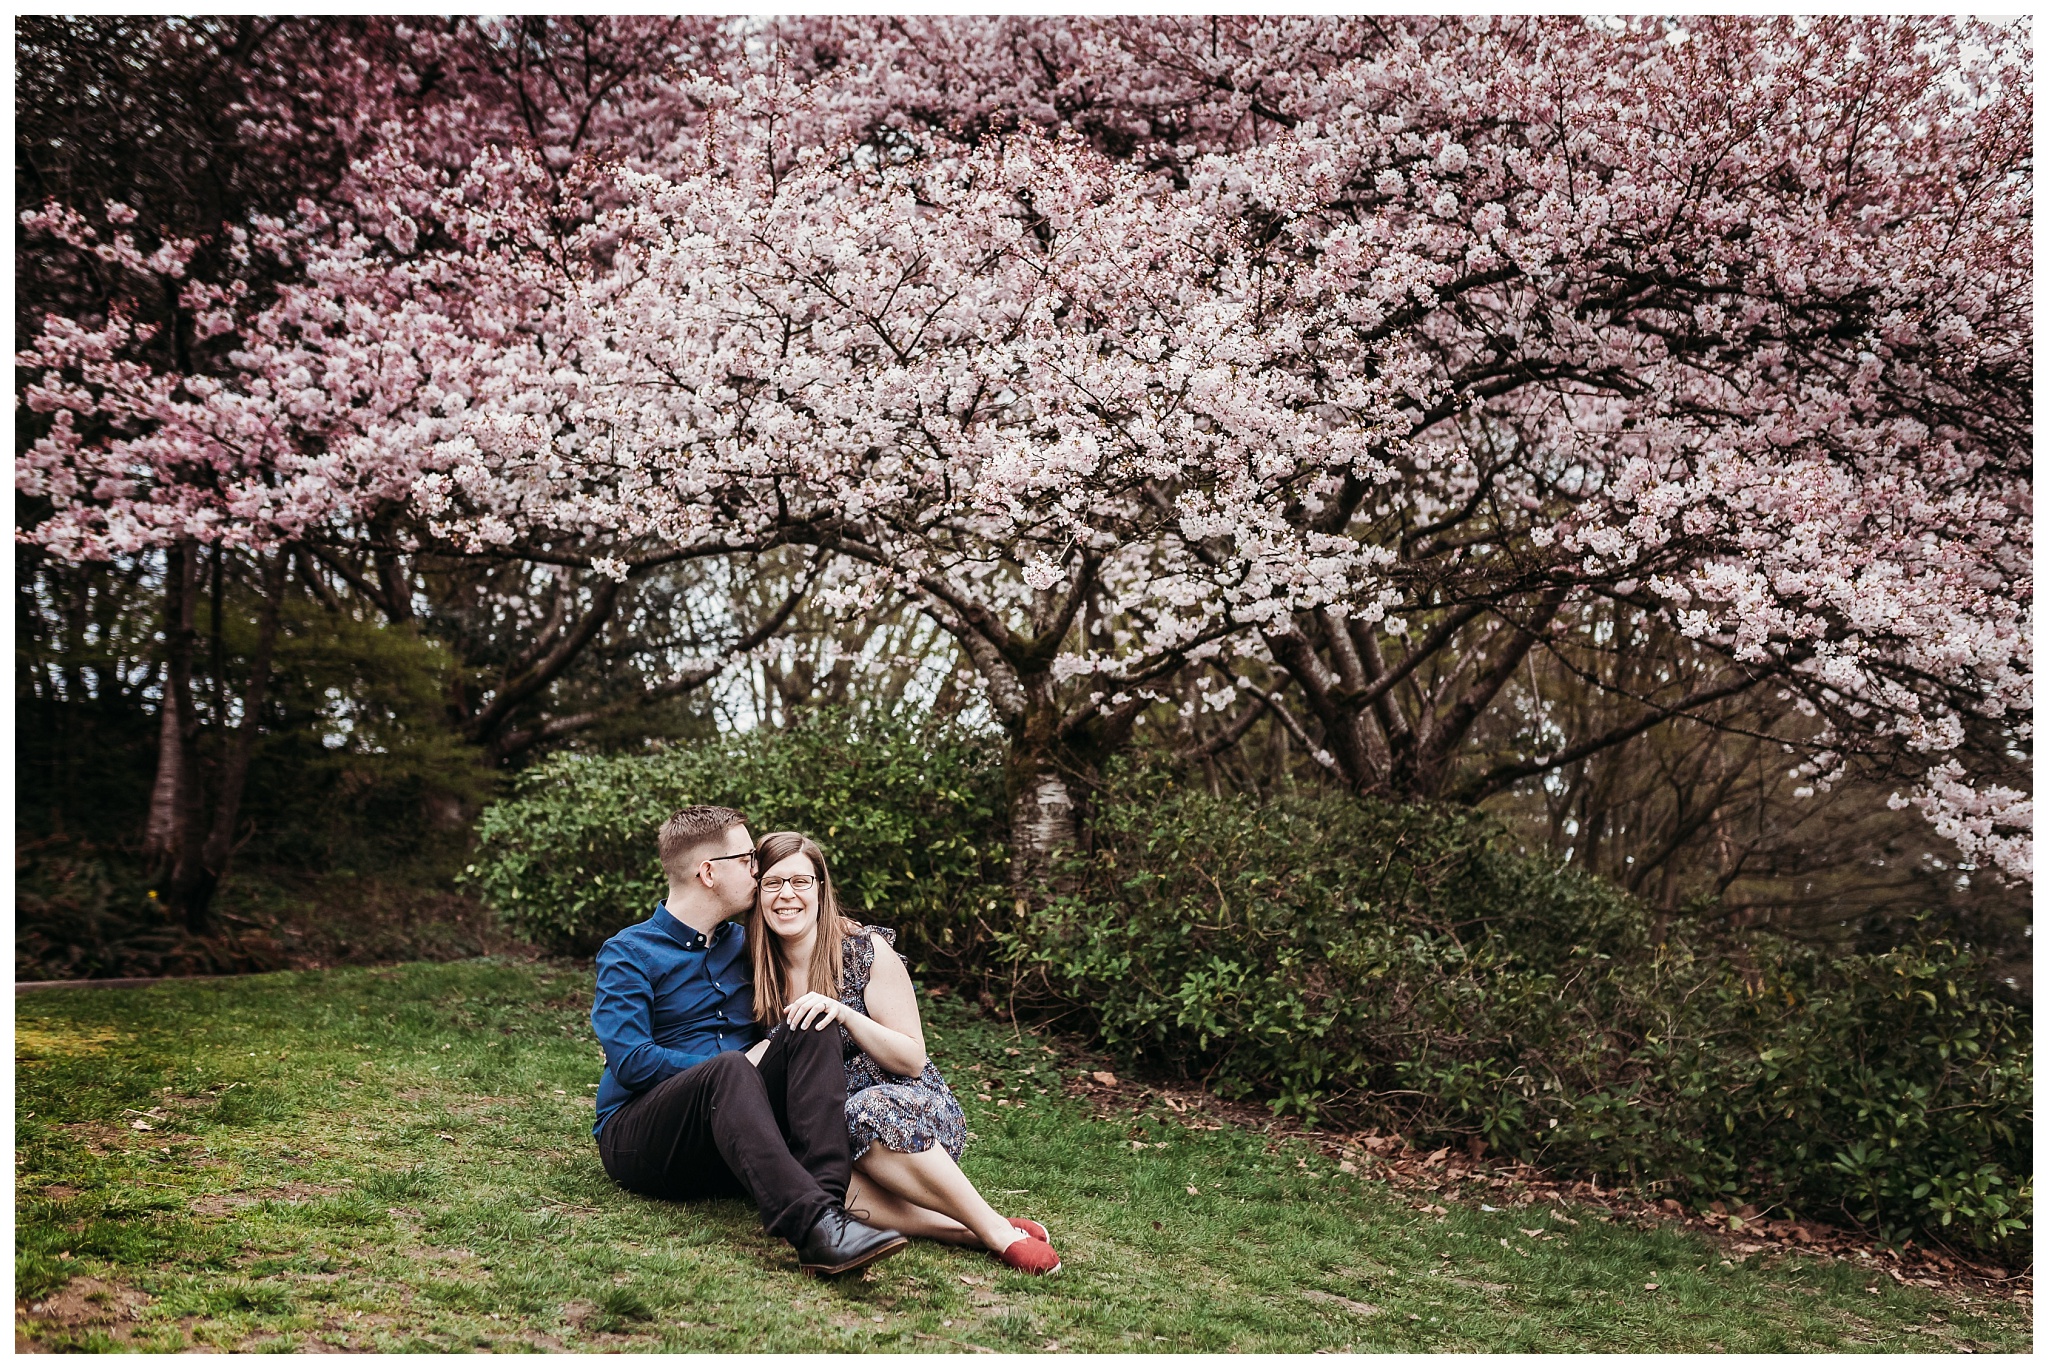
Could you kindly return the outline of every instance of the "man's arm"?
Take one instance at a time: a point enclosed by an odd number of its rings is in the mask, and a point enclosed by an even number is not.
[[[596,989],[590,1020],[614,1076],[622,1086],[636,1093],[711,1057],[716,1052],[694,1053],[660,1046],[652,1039],[653,1003],[652,987],[644,970],[624,954],[607,950],[598,955]]]

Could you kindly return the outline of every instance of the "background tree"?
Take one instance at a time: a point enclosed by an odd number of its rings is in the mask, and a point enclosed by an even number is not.
[[[1394,249],[1364,266],[1358,292],[1402,282],[1380,365],[1410,367],[1405,420],[1387,454],[1402,474],[1387,490],[1359,480],[1294,514],[1308,526],[1364,538],[1387,552],[1388,619],[1324,613],[1265,629],[1265,645],[1301,688],[1338,774],[1359,790],[1472,799],[1770,679],[1827,720],[1801,742],[1821,773],[1837,774],[1844,752],[1925,756],[1918,799],[1980,856],[2024,874],[2026,806],[2003,754],[2024,739],[2027,604],[2024,448],[2026,154],[2010,64],[1975,69],[1980,98],[1956,101],[1940,35],[1907,26],[1709,24],[1681,31],[1529,24],[1434,52],[1424,44],[1331,82],[1352,96],[1347,124],[1318,134],[1346,174],[1323,210],[1330,242],[1351,231]],[[1469,772],[1456,763],[1465,738],[1529,653],[1605,619],[1609,599],[1655,613],[1721,658],[1708,672],[1594,677],[1609,689],[1638,688],[1639,711],[1611,728]],[[1785,78],[1731,87],[1721,73],[1763,64]],[[1984,789],[1943,791],[1970,764]],[[1972,287],[1956,291],[1955,261],[1970,260]]]
[[[196,385],[139,353],[157,336],[124,314],[51,324],[35,345],[37,430],[22,488],[52,505],[35,539],[66,557],[223,536],[258,556],[289,542],[395,614],[408,610],[427,563],[500,565],[502,603],[463,612],[569,650],[499,647],[492,701],[456,707],[477,741],[570,735],[509,717],[532,668],[637,637],[621,593],[705,562],[707,584],[793,544],[829,555],[827,615],[894,593],[953,638],[1008,739],[1014,873],[1027,889],[1074,843],[1094,777],[1142,729],[1232,704],[1239,677],[1264,676],[1249,710],[1188,740],[1205,761],[1260,735],[1357,791],[1479,802],[1668,731],[1727,729],[1738,739],[1697,773],[1730,776],[1754,724],[1819,788],[1891,776],[1964,859],[2027,871],[2029,667],[2029,166],[2023,37],[2002,28],[1942,21],[1173,20],[807,20],[731,26],[524,21],[392,28],[419,114],[364,140],[331,201],[250,219],[241,244],[276,284],[254,298],[189,286],[227,353]],[[77,257],[165,277],[198,249],[105,237],[62,209],[33,218]],[[1601,706],[1545,710],[1520,690],[1570,678]],[[1640,827],[1644,868],[1676,832]]]
[[[1987,29],[1984,59],[1964,56],[1951,29],[1892,25],[1596,26],[1535,22],[1404,35],[1303,85],[1289,134],[1231,153],[1230,176],[1206,153],[1181,198],[1213,222],[1252,226],[1226,246],[1173,257],[1159,293],[1247,308],[1263,378],[1296,385],[1264,414],[1317,412],[1328,448],[1311,456],[1266,431],[1249,489],[1160,477],[1140,497],[1182,516],[1168,538],[1202,520],[1239,538],[1189,536],[1196,559],[1223,573],[1244,555],[1243,529],[1290,529],[1287,554],[1377,570],[1284,622],[1204,604],[1213,625],[1261,621],[1262,645],[1300,687],[1333,772],[1359,790],[1473,799],[1768,682],[1794,690],[1825,722],[1796,740],[1820,775],[1839,779],[1846,753],[1928,757],[1915,798],[1968,853],[2025,873],[2027,803],[2005,756],[2025,735],[2008,721],[2025,704],[2024,449],[2026,152],[2012,44]],[[1703,674],[1632,674],[1639,711],[1599,733],[1472,771],[1458,763],[1473,729],[1528,656],[1613,602],[1648,612],[1710,649]],[[750,224],[742,244],[686,216],[742,217],[724,169],[704,180],[652,182],[662,213],[685,217],[660,250],[690,271],[764,251],[778,288],[806,286],[800,252]],[[775,196],[829,205],[848,175],[826,157],[784,156],[772,129],[802,126],[803,103],[752,111],[770,130],[741,175]],[[1035,777],[1017,784],[1019,850],[1064,845],[1063,797]],[[714,272],[684,310],[753,309],[751,277],[723,294]],[[1037,735],[1022,699],[1004,707],[1025,777]],[[1160,260],[1199,229],[1134,217]],[[1007,643],[960,620],[993,685]],[[1730,87],[1722,73],[1761,62],[1785,74],[1768,85]],[[941,202],[917,242],[930,248],[960,224]],[[1046,217],[1032,185],[1013,184],[1014,218]],[[879,348],[875,360],[836,354],[880,378],[903,363]],[[838,308],[877,278],[869,271],[828,300]],[[1959,65],[1981,94],[1958,100],[1951,77]],[[806,232],[846,234],[845,217],[807,222]],[[942,138],[894,149],[944,159]],[[737,387],[732,415],[744,422],[756,395]],[[1953,289],[1957,261],[1973,263],[1967,291]],[[809,328],[803,302],[778,336]],[[1871,78],[1866,52],[1895,55]]]
[[[36,20],[23,33],[17,183],[25,204],[24,287],[16,296],[24,337],[42,331],[46,316],[66,320],[24,359],[46,380],[21,411],[27,444],[113,454],[91,493],[123,513],[83,531],[60,514],[76,487],[25,473],[20,521],[64,560],[110,556],[131,563],[163,607],[163,636],[155,768],[145,839],[165,902],[196,931],[208,931],[211,896],[236,840],[245,774],[262,727],[271,656],[260,649],[240,661],[250,672],[232,687],[220,680],[222,603],[255,588],[259,625],[280,619],[288,580],[333,610],[347,600],[374,607],[388,626],[408,632],[435,589],[455,608],[489,596],[496,569],[446,557],[428,565],[388,489],[323,520],[296,518],[284,465],[323,458],[321,436],[288,411],[255,418],[248,407],[214,405],[216,378],[241,366],[239,321],[289,300],[302,260],[277,235],[286,215],[319,217],[353,199],[349,168],[387,126],[405,126],[432,155],[461,165],[494,140],[523,140],[557,168],[593,147],[611,152],[663,134],[684,112],[662,102],[671,71],[724,29],[704,21],[519,20],[502,23],[296,20],[142,21]],[[551,570],[556,592],[533,622],[538,634],[503,652],[472,635],[461,642],[476,653],[447,679],[447,708],[459,732],[496,759],[703,683],[709,664],[580,699],[563,715],[549,712],[550,692],[628,599],[611,580],[583,588]],[[225,494],[269,507],[233,528]],[[201,694],[239,693],[233,710],[193,702],[195,669]],[[196,636],[211,606],[210,651]],[[35,573],[62,577],[46,559]]]
[[[1971,677],[2023,677],[2030,584],[2024,570],[2029,482],[2013,459],[2027,444],[2025,33],[2012,27],[1852,21],[1592,25],[1519,20],[1157,17],[1042,24],[1025,18],[792,21],[778,30],[808,70],[831,76],[848,126],[878,149],[937,129],[979,136],[1025,123],[1071,130],[1188,188],[1225,154],[1233,170],[1211,182],[1257,185],[1255,153],[1316,147],[1335,185],[1260,204],[1256,194],[1222,202],[1254,223],[1285,224],[1305,252],[1322,249],[1301,218],[1365,228],[1376,251],[1359,295],[1418,280],[1400,330],[1416,364],[1410,437],[1423,440],[1400,464],[1399,498],[1355,486],[1298,516],[1367,537],[1395,553],[1394,634],[1307,614],[1266,635],[1330,769],[1354,789],[1478,796],[1684,717],[1711,717],[1723,699],[1794,671],[1802,706],[1834,726],[1798,740],[1823,775],[1851,751],[1926,810],[1964,857],[2024,869],[2024,689],[1985,699]],[[1700,670],[1661,681],[1595,732],[1471,765],[1474,730],[1525,654],[1548,655],[1615,610],[1656,612],[1652,558],[1631,543],[1666,510],[1613,479],[1677,431],[1746,452],[1691,480],[1676,557],[1722,563],[1718,595],[1749,605],[1787,596],[1801,607],[1784,621],[1708,636]],[[1578,508],[1627,567],[1548,564],[1517,531],[1576,552],[1571,529],[1554,525],[1564,507],[1613,500],[1609,528]],[[1947,686],[1929,659],[1952,660],[1951,608],[1980,621],[1995,645]],[[1908,566],[1797,585],[1811,556],[1853,567],[1868,544]],[[1806,490],[1823,507],[1868,510],[1868,525],[1826,534],[1798,501],[1767,492]],[[1872,649],[1892,659],[1851,697],[1821,678]],[[1915,538],[1968,547],[1972,570],[1919,559]],[[1261,697],[1240,723],[1292,717]],[[1776,537],[1791,553],[1775,566],[1751,539]],[[1872,453],[1904,451],[1904,471],[1878,469]],[[1743,526],[1716,551],[1707,524]],[[1978,588],[2011,591],[1988,612]]]

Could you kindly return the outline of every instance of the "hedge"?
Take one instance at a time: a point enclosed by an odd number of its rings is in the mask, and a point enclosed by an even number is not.
[[[478,849],[464,876],[515,930],[549,949],[587,955],[618,929],[645,918],[665,888],[655,848],[656,831],[669,813],[689,804],[718,804],[742,811],[756,839],[779,828],[804,831],[816,837],[831,858],[838,896],[852,915],[894,925],[943,969],[985,956],[987,916],[999,902],[1007,853],[1002,839],[1000,766],[988,740],[965,731],[834,712],[807,716],[788,732],[757,731],[708,744],[681,745],[638,755],[558,754],[519,776],[511,798],[485,809],[478,826]]]
[[[1514,848],[1500,828],[1473,810],[1394,805],[1333,793],[1221,800],[1164,772],[1120,772],[1094,803],[1091,850],[1073,863],[1064,894],[1022,911],[1004,892],[1000,751],[965,730],[824,714],[784,731],[640,756],[559,756],[522,778],[515,796],[485,813],[472,879],[516,928],[559,949],[587,952],[613,930],[645,916],[662,886],[652,839],[662,817],[685,802],[727,803],[747,813],[757,835],[779,825],[813,832],[827,848],[853,914],[898,927],[915,965],[1085,1030],[1130,1064],[1345,1125],[1387,1124],[1434,1143],[1481,1137],[1495,1151],[1704,1203],[1721,1198],[2008,1254],[2022,1242],[2031,1214],[2031,1030],[1970,948],[1931,939],[1876,955],[1835,957],[1769,935],[1733,932],[1709,915],[1662,918],[1614,886]]]
[[[1548,1167],[1612,1177],[1693,1201],[1751,1201],[1872,1228],[1890,1239],[1933,1233],[1980,1248],[2009,1247],[2026,1228],[2031,1208],[2031,1036],[2022,1014],[1995,994],[1987,967],[1968,949],[1934,939],[1877,955],[1833,957],[1770,935],[1736,935],[1697,918],[1665,920],[1612,885],[1515,851],[1499,828],[1472,810],[1401,806],[1330,794],[1259,803],[1222,799],[1157,775],[1128,778],[1102,804],[1077,889],[1009,930],[1005,951],[1046,1003],[1080,1013],[1099,1038],[1137,1064],[1201,1079],[1223,1094],[1262,1096],[1284,1111],[1398,1126],[1437,1142],[1479,1136],[1495,1149]]]

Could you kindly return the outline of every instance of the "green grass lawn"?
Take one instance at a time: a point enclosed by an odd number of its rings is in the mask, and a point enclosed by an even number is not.
[[[1730,1264],[1693,1234],[1602,1223],[1593,1212],[1452,1210],[1435,1216],[1371,1180],[1343,1175],[1312,1149],[1239,1128],[1190,1132],[1160,1117],[1099,1120],[1059,1086],[1081,1063],[942,1000],[928,1006],[930,1049],[965,1101],[974,1134],[963,1164],[998,1207],[1050,1225],[1066,1268],[1045,1280],[1011,1273],[984,1253],[920,1244],[855,1279],[813,1281],[738,1201],[683,1207],[624,1194],[604,1177],[588,1133],[599,1055],[587,1024],[588,972],[562,966],[474,961],[27,995],[17,998],[17,1345],[51,1349],[464,1349],[1278,1351],[1582,1351],[2029,1350],[2032,1335],[2025,1305],[1887,1283],[1845,1263]],[[1024,1106],[979,1101],[978,1080]]]

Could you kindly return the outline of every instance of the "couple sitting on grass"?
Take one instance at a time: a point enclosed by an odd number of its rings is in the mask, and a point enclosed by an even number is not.
[[[965,1140],[965,1114],[925,1052],[914,989],[888,929],[862,926],[840,916],[823,851],[803,834],[779,831],[753,843],[740,812],[698,805],[678,811],[661,828],[658,847],[669,890],[648,919],[613,935],[599,952],[592,1023],[607,1059],[596,1100],[598,1149],[607,1174],[628,1190],[668,1200],[744,1195],[756,1202],[764,1229],[793,1245],[803,1270],[822,1275],[856,1270],[902,1248],[910,1235],[987,1248],[1013,1269],[1048,1274],[1060,1266],[1042,1225],[996,1214],[956,1164]]]

